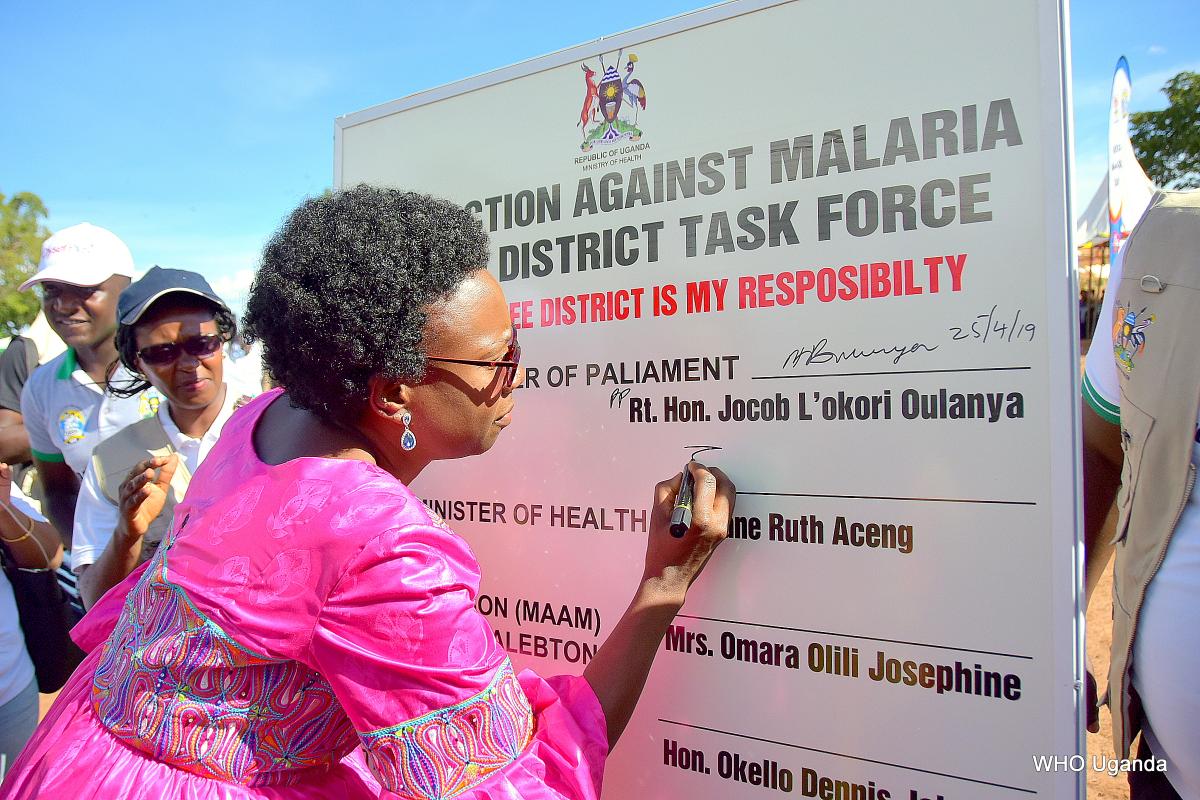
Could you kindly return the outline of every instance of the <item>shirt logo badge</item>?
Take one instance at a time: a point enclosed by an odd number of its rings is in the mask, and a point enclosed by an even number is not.
[[[73,444],[83,440],[85,436],[86,417],[80,409],[73,407],[68,407],[62,411],[58,419],[58,428],[63,444]]]
[[[1136,312],[1129,306],[1119,305],[1115,312],[1116,323],[1113,329],[1114,355],[1117,364],[1128,377],[1134,368],[1134,357],[1146,349],[1146,331],[1156,320],[1155,314],[1146,315],[1146,307]]]
[[[140,417],[144,419],[152,417],[156,414],[161,402],[161,397],[155,388],[148,389],[139,396],[139,411]]]

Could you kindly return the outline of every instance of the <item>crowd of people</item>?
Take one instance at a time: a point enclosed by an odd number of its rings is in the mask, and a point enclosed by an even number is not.
[[[363,186],[304,201],[266,246],[240,329],[227,304],[194,272],[154,267],[136,280],[130,250],[111,232],[86,224],[64,229],[46,241],[38,271],[22,286],[40,291],[44,316],[0,358],[0,551],[6,563],[0,595],[0,797],[293,798],[597,798],[607,754],[627,724],[666,629],[729,526],[736,490],[722,471],[693,462],[692,524],[682,539],[667,531],[683,474],[656,484],[644,567],[627,610],[580,677],[517,674],[474,604],[481,574],[470,549],[407,488],[434,462],[484,454],[510,424],[524,373],[517,333],[500,286],[487,270],[488,244],[480,224],[466,209],[427,195]],[[1200,797],[1200,694],[1186,687],[1200,666],[1200,503],[1192,491],[1200,455],[1200,361],[1193,356],[1200,293],[1192,264],[1200,246],[1200,191],[1157,197],[1115,265],[1083,381],[1084,500],[1088,595],[1115,551],[1113,658],[1108,691],[1118,752],[1163,759],[1168,769],[1130,772],[1133,800]],[[54,644],[50,622],[18,625],[58,593],[83,613],[78,623],[64,604],[72,642]],[[270,389],[261,369],[229,368],[261,343]],[[39,727],[37,693],[61,687]],[[1117,528],[1104,525],[1116,500]]]
[[[232,312],[199,273],[154,267],[137,281],[130,249],[110,231],[85,223],[64,229],[45,241],[38,271],[20,289],[40,292],[43,308],[27,337],[15,337],[0,359],[0,442],[0,501],[6,559],[17,569],[59,569],[58,584],[42,582],[39,594],[23,598],[26,603],[45,602],[56,588],[75,611],[62,619],[69,624],[150,556],[171,522],[171,506],[184,495],[190,476],[210,450],[234,405],[261,391],[261,377],[248,386],[230,385],[223,378],[224,350],[237,330]],[[38,631],[21,632],[14,587],[3,586],[0,595],[4,608],[1,658],[10,666],[0,676],[0,761],[10,766],[38,721],[37,683],[32,656],[74,664],[74,652],[53,652],[54,641],[25,642]],[[160,482],[172,488],[166,503],[155,490]]]
[[[464,208],[426,195],[363,186],[304,202],[267,245],[240,329],[228,307],[199,273],[155,267],[136,279],[131,251],[112,232],[84,223],[47,239],[38,270],[22,287],[40,292],[45,322],[66,347],[51,357],[30,337],[10,346],[1,363],[0,535],[8,580],[0,585],[0,798],[124,797],[239,798],[596,798],[606,756],[627,724],[663,636],[691,585],[727,532],[736,491],[721,470],[693,463],[692,526],[683,539],[667,532],[682,473],[655,486],[644,572],[631,575],[632,602],[581,677],[517,674],[474,604],[480,571],[467,545],[407,489],[430,463],[485,453],[513,420],[514,392],[524,380],[520,345],[500,286],[487,270],[488,244],[479,222]],[[17,626],[31,604],[62,591],[83,617],[69,620],[70,647],[47,647],[45,626]],[[228,365],[260,344],[273,389],[256,372]],[[62,688],[39,726],[37,689],[56,690]],[[29,576],[57,568],[62,579],[28,586]]]

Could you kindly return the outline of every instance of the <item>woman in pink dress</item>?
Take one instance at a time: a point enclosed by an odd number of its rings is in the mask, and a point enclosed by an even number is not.
[[[465,209],[428,196],[363,186],[303,203],[269,244],[252,290],[246,320],[250,334],[265,342],[267,368],[286,389],[268,392],[235,414],[176,509],[174,526],[153,559],[104,596],[79,626],[76,637],[88,654],[0,789],[7,798],[337,798],[489,799],[598,798],[605,757],[628,721],[662,637],[690,586],[727,530],[735,490],[721,471],[692,465],[697,485],[692,528],[682,540],[668,535],[668,518],[680,477],[657,484],[644,573],[627,611],[580,677],[516,674],[475,604],[480,570],[468,546],[406,488],[430,462],[484,453],[512,420],[513,389],[523,381],[519,346],[500,287],[486,270],[488,244],[478,222]],[[148,516],[165,492],[153,469],[142,476]]]

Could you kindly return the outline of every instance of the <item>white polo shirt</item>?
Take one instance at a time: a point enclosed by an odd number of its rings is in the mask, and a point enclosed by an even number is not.
[[[1149,584],[1138,619],[1134,643],[1132,681],[1142,701],[1146,719],[1144,734],[1154,754],[1167,760],[1167,777],[1181,797],[1200,797],[1200,690],[1195,681],[1200,672],[1200,490],[1193,489],[1171,538],[1165,558]],[[1083,396],[1099,415],[1117,425],[1120,421],[1120,382],[1112,334],[1114,301],[1128,299],[1117,297],[1121,278],[1120,256],[1113,265],[1096,332],[1086,359]],[[1200,419],[1193,435],[1192,463],[1200,466]],[[1154,347],[1153,338],[1148,338],[1147,347]]]
[[[101,390],[77,364],[74,350],[69,350],[36,369],[25,384],[21,398],[21,410],[34,456],[45,462],[65,462],[82,478],[95,446],[125,426],[155,414],[162,397],[153,387],[131,398],[117,398]],[[122,365],[118,365],[112,381],[119,386],[133,378]]]
[[[94,563],[105,549],[115,530],[119,520],[119,508],[104,495],[94,468],[90,460],[80,488],[74,519],[72,559],[72,569],[77,572],[80,568]],[[161,403],[158,408],[158,417],[174,450],[181,458],[189,473],[193,475],[219,438],[222,428],[233,412],[239,401],[246,398],[233,387],[226,383],[224,406],[208,430],[201,438],[192,438],[182,433],[170,416],[168,403]]]

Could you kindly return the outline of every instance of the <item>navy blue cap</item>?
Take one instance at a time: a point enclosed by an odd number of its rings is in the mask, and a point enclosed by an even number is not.
[[[207,299],[227,310],[227,306],[216,294],[203,276],[195,272],[154,266],[146,274],[122,291],[118,300],[118,318],[121,325],[134,324],[154,302],[166,295],[176,293],[192,294]]]

